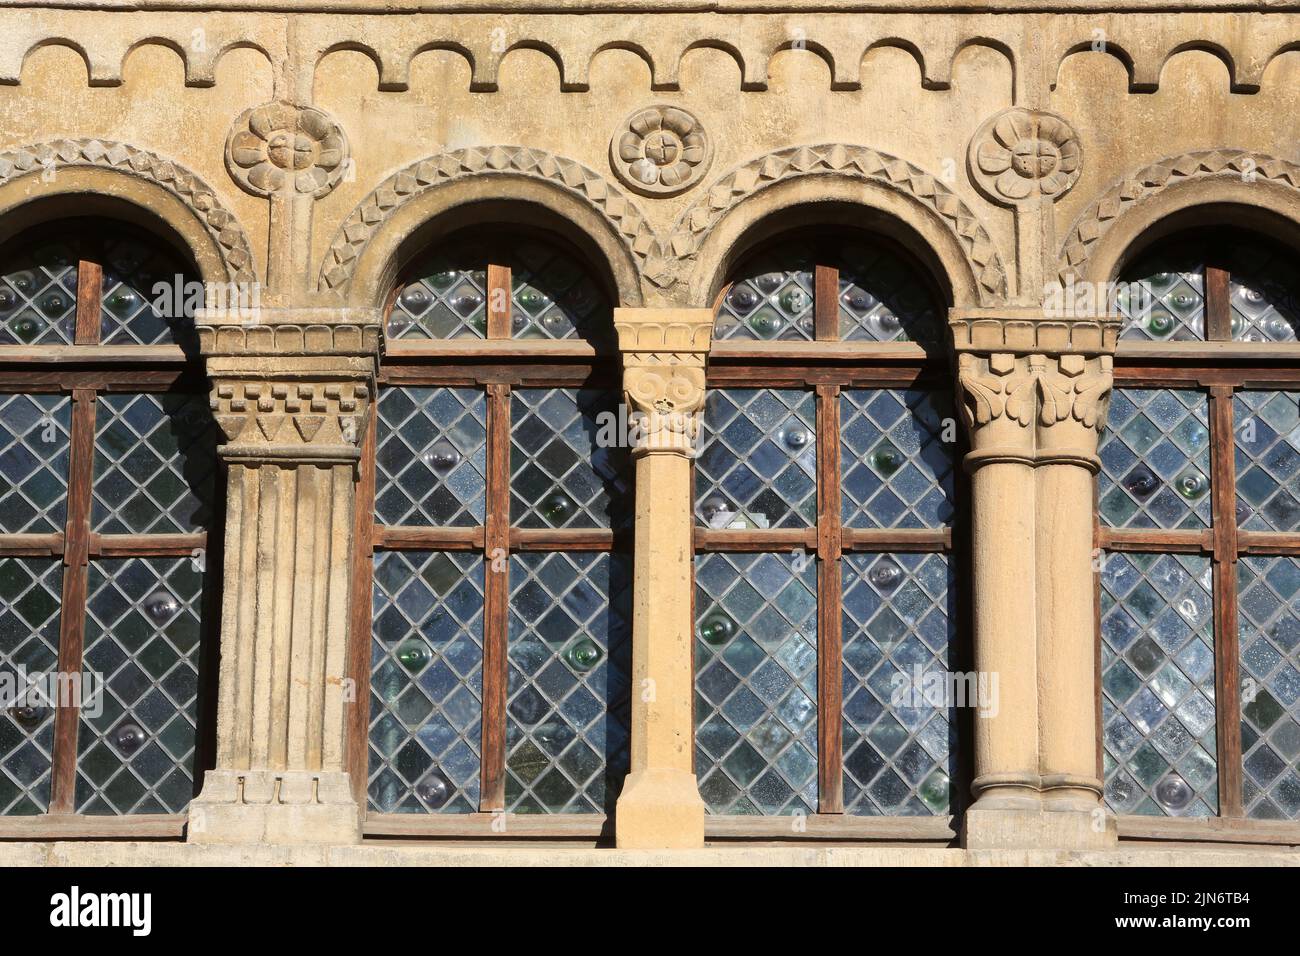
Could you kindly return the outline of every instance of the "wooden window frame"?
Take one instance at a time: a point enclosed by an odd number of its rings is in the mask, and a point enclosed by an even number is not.
[[[198,660],[199,686],[194,780],[196,796],[205,770],[214,766],[216,690],[222,559],[220,533],[102,534],[92,531],[94,463],[98,397],[108,394],[207,394],[206,378],[177,345],[100,345],[103,265],[91,259],[79,259],[74,344],[0,345],[0,394],[57,394],[71,397],[65,529],[47,534],[0,534],[0,558],[42,557],[63,559],[58,665],[60,673],[81,672],[91,559],[190,556],[201,549],[207,577],[200,611],[204,632]],[[181,838],[188,814],[89,815],[76,813],[75,796],[80,707],[57,705],[52,750],[50,803],[45,815],[0,816],[0,839]],[[216,461],[213,482],[213,523],[219,529],[224,509],[223,467]],[[28,230],[19,239],[39,234]],[[146,233],[148,241],[161,241]]]
[[[1121,839],[1300,844],[1300,821],[1255,820],[1245,817],[1242,802],[1242,754],[1240,724],[1238,613],[1236,561],[1242,556],[1300,556],[1300,532],[1246,531],[1237,529],[1233,393],[1242,390],[1300,391],[1300,349],[1293,343],[1257,343],[1231,340],[1230,274],[1218,257],[1210,256],[1205,267],[1207,341],[1153,343],[1126,339],[1119,341],[1114,365],[1114,388],[1191,389],[1207,395],[1208,403],[1212,524],[1208,529],[1113,529],[1102,526],[1098,498],[1094,502],[1094,545],[1097,551],[1198,554],[1211,560],[1215,670],[1216,745],[1219,815],[1209,818],[1154,817],[1141,815],[1117,815]],[[1104,779],[1104,728],[1102,713],[1101,569],[1094,571],[1096,629],[1097,775]]]
[[[505,799],[510,555],[528,552],[631,554],[631,529],[515,528],[510,521],[511,393],[518,388],[598,388],[618,393],[622,384],[618,352],[600,351],[582,339],[511,339],[511,267],[489,262],[487,269],[488,338],[402,339],[389,343],[378,377],[378,387],[468,387],[487,395],[487,456],[484,524],[471,527],[389,526],[377,525],[375,512],[377,411],[363,443],[355,509],[349,673],[360,691],[348,718],[348,763],[366,837],[609,839],[613,818],[601,813],[509,814],[504,830],[493,826],[505,813]],[[483,681],[480,764],[480,810],[473,813],[382,813],[369,809],[369,710],[372,627],[373,556],[375,551],[473,551],[484,558]],[[388,301],[386,319],[404,282],[399,282]],[[493,559],[505,558],[505,571],[493,571]],[[505,308],[492,309],[494,300]]]
[[[937,529],[855,529],[842,526],[840,395],[844,389],[925,389],[953,394],[953,371],[944,351],[910,342],[843,341],[839,337],[839,276],[837,267],[818,262],[814,266],[814,341],[728,339],[713,343],[706,379],[706,389],[774,388],[810,391],[816,395],[817,519],[812,527],[788,529],[715,529],[700,527],[695,517],[694,470],[691,500],[695,555],[719,552],[802,552],[816,557],[817,567],[818,806],[796,834],[787,816],[705,815],[706,836],[712,839],[845,840],[888,840],[944,846],[955,845],[959,819],[970,802],[969,784],[973,776],[974,722],[969,708],[957,708],[953,782],[954,800],[947,816],[913,817],[845,814],[843,807],[842,699],[842,554],[847,553],[942,553],[950,557],[955,605],[953,644],[955,667],[973,669],[969,572],[959,555],[969,554],[968,482],[960,465],[967,445],[960,429],[953,456],[954,520],[948,527]],[[946,301],[925,270],[905,251],[878,237],[868,237],[912,265],[937,303]],[[808,234],[820,251],[828,246],[824,231]],[[725,285],[715,300],[715,313],[735,282]],[[693,618],[695,588],[693,567],[691,584]],[[787,233],[772,242],[791,241]]]

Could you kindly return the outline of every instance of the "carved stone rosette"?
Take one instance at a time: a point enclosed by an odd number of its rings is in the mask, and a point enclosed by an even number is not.
[[[331,117],[319,109],[275,102],[247,110],[236,120],[226,140],[226,163],[230,174],[244,191],[264,198],[286,190],[319,199],[329,193],[345,174],[349,155],[349,145],[342,127]]]
[[[615,324],[624,361],[624,391],[636,437],[634,453],[665,452],[693,456],[705,397],[705,368],[713,320],[701,310],[690,310],[700,315],[665,309],[666,318],[653,318],[660,310],[616,310]]]
[[[1078,136],[1066,120],[1053,113],[1016,107],[999,113],[984,123],[972,138],[969,149],[969,168],[974,183],[986,197],[1001,205],[1014,206],[1045,200],[1050,202],[1059,199],[1075,184],[1081,172],[1082,152]]]
[[[638,111],[628,118],[615,134],[611,143],[611,165],[621,181],[635,191],[648,196],[667,196],[681,192],[700,181],[710,165],[712,157],[712,143],[699,120],[689,112],[676,106],[656,105]]]

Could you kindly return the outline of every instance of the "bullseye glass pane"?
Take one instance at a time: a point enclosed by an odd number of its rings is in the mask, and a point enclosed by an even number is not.
[[[374,558],[369,735],[369,807],[383,813],[467,813],[479,810],[482,689],[484,561],[480,554],[421,551],[376,552]]]
[[[736,274],[732,285],[724,297],[715,319],[714,339],[783,340],[812,340],[815,332],[814,297],[815,264],[809,246],[793,242],[767,252],[747,262]]]
[[[925,344],[937,343],[943,330],[939,309],[920,276],[901,257],[878,245],[851,243],[845,245],[833,260],[839,270],[839,336],[846,340],[889,341],[914,341]]]
[[[74,341],[77,279],[80,244],[56,238],[39,241],[29,248],[24,246],[0,264],[0,344],[70,344]]]
[[[1184,390],[1120,389],[1115,389],[1099,451],[1102,468],[1098,477],[1102,524],[1116,528],[1200,529],[1211,524],[1210,463],[1207,395],[1198,391]]]
[[[1118,814],[1213,816],[1218,812],[1214,651],[1210,558],[1197,555],[1107,553],[1102,572],[1102,709],[1106,803]]]
[[[805,557],[766,553],[758,554],[711,553],[696,557],[696,616],[695,666],[696,770],[706,807],[710,813],[733,815],[775,815],[814,812],[817,804],[817,676],[816,563]]]
[[[1237,340],[1264,342],[1295,342],[1300,331],[1300,272],[1293,257],[1263,243],[1247,242],[1233,246],[1230,251],[1229,274],[1229,292],[1232,338]]]
[[[1121,318],[1121,339],[1175,341],[1204,340],[1206,311],[1205,266],[1206,250],[1203,243],[1191,242],[1160,250],[1137,263],[1125,273],[1118,289],[1116,302]]]
[[[102,243],[101,342],[105,344],[177,344],[189,349],[197,343],[193,317],[195,306],[201,304],[200,284],[190,276],[174,253],[157,243],[126,236],[110,236]]]

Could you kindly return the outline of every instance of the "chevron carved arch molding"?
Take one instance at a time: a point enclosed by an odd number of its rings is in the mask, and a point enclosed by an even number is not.
[[[1006,272],[992,239],[973,211],[956,195],[932,175],[900,158],[863,146],[835,144],[783,148],[754,159],[730,171],[714,182],[707,193],[680,216],[665,246],[682,266],[681,275],[683,279],[712,231],[732,209],[760,191],[798,177],[825,175],[872,183],[897,194],[930,212],[952,236],[966,263],[982,304],[991,304],[1007,296]]]
[[[1300,209],[1300,166],[1268,155],[1233,148],[1192,152],[1162,159],[1121,180],[1098,201],[1085,209],[1072,226],[1060,254],[1058,276],[1062,285],[1090,279],[1098,247],[1126,213],[1159,198],[1162,193],[1193,181],[1216,181],[1241,188],[1238,193],[1257,188],[1256,184],[1283,188],[1291,194],[1290,202]],[[1218,200],[1203,196],[1206,203]]]
[[[363,252],[388,220],[408,203],[440,187],[474,177],[521,177],[543,183],[581,202],[599,217],[636,267],[636,280],[658,285],[672,283],[656,233],[633,202],[601,175],[574,161],[540,150],[517,146],[491,146],[448,151],[417,162],[388,177],[356,207],[337,231],[323,262],[319,279],[319,289],[344,294],[354,277]]]
[[[214,192],[198,176],[166,158],[124,143],[95,139],[62,139],[0,152],[0,186],[29,175],[52,176],[56,183],[60,169],[94,169],[111,171],[161,187],[181,202],[194,216],[213,243],[229,282],[254,283],[253,259],[247,234],[234,215],[224,207]]]

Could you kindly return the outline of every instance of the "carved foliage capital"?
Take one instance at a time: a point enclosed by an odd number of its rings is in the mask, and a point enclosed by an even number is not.
[[[713,323],[712,312],[706,309],[661,310],[656,309],[616,309],[615,324],[624,361],[624,389],[630,412],[637,424],[638,450],[662,450],[690,454],[698,434],[705,396],[705,370]]]

